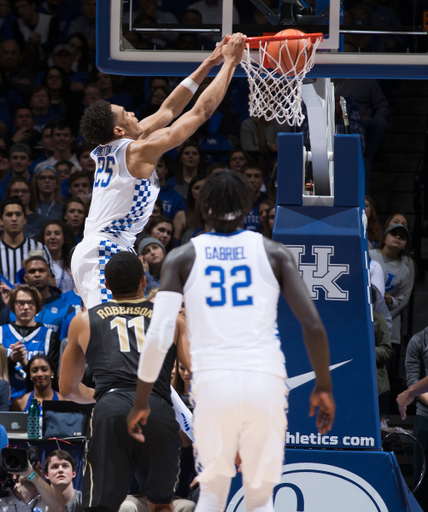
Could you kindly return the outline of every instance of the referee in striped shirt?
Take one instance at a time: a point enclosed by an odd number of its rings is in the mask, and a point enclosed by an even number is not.
[[[0,273],[12,284],[16,282],[16,273],[22,268],[24,259],[28,258],[30,253],[36,249],[44,249],[44,245],[32,239],[24,237],[23,230],[26,220],[25,208],[19,199],[15,197],[10,197],[2,202],[0,206],[0,216],[4,226],[4,233],[0,241]]]

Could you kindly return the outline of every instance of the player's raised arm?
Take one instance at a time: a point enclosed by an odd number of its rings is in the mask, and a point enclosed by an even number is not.
[[[132,166],[134,162],[139,162],[143,169],[145,165],[155,166],[163,153],[178,146],[194,134],[199,127],[212,116],[224,97],[237,66],[242,60],[246,37],[242,34],[238,33],[232,36],[228,42],[221,47],[224,60],[222,67],[214,80],[201,95],[192,109],[175,121],[171,127],[161,129],[154,132],[146,138],[132,143],[127,152],[127,164]]]
[[[181,114],[183,110],[192,98],[199,86],[212,68],[219,65],[223,62],[222,46],[226,44],[227,40],[226,36],[217,46],[209,57],[205,59],[199,67],[187,78],[180,83],[162,104],[158,111],[154,114],[140,121],[139,124],[143,132],[139,138],[144,139],[157,130],[165,127],[177,117]]]
[[[406,390],[397,396],[397,399],[396,399],[401,417],[404,420],[406,417],[407,404],[408,405],[418,396],[424,393],[428,392],[428,377],[425,377],[411,386]]]

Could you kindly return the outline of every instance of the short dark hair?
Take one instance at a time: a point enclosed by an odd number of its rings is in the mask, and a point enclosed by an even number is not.
[[[18,112],[18,111],[23,110],[28,110],[31,114],[33,117],[33,113],[31,107],[26,105],[21,105],[17,107],[14,114],[14,118],[15,120]],[[24,0],[27,1],[29,0]]]
[[[11,311],[15,313],[15,305],[17,294],[21,291],[32,295],[34,300],[36,304],[36,314],[40,312],[43,308],[43,300],[39,292],[35,287],[28,284],[24,284],[17,286],[12,290],[9,301],[9,307]]]
[[[80,178],[84,178],[88,180],[89,186],[91,186],[92,182],[91,178],[88,175],[85,171],[74,171],[76,172],[72,173],[68,179],[68,184],[69,190],[74,182],[75,181]]]
[[[254,191],[246,177],[241,173],[227,169],[210,175],[205,181],[200,191],[197,203],[197,208],[210,228],[214,228],[217,232],[230,233],[234,231],[242,225],[244,218],[251,209],[253,205],[253,200]]]
[[[31,256],[25,260],[24,264],[24,268],[26,267],[28,263],[30,263],[34,261],[41,261],[45,263],[48,268],[49,272],[51,272],[52,273],[48,262],[47,261],[44,257],[40,255],[34,254],[35,255]]]
[[[1,202],[0,207],[0,218],[2,218],[5,210],[6,206],[11,205],[19,205],[23,212],[25,218],[26,216],[25,208],[24,206],[19,198],[15,197],[11,196],[13,197],[9,197]]]
[[[122,251],[114,255],[113,255],[105,267],[105,278],[107,286],[111,290],[113,297],[117,295],[125,295],[137,292],[142,278],[144,274],[143,266],[139,258],[133,253],[125,251]]]
[[[56,130],[64,130],[69,129],[72,135],[74,133],[70,124],[60,119],[55,119],[57,120],[52,121],[52,136],[55,129]]]
[[[96,147],[96,145],[90,142],[85,142],[80,145],[77,150],[76,153],[77,158],[80,159],[83,153],[88,152],[86,151],[92,152]]]
[[[85,214],[85,218],[87,216],[88,212],[87,206],[85,204],[80,198],[70,198],[68,199],[67,199],[63,206],[62,213],[62,220],[65,221],[64,217],[68,210],[69,205],[74,202],[79,204],[83,206]]]
[[[49,465],[53,457],[57,457],[60,460],[64,460],[68,461],[71,465],[74,472],[78,471],[77,470],[76,462],[70,454],[64,450],[59,449],[51,452],[46,458],[43,467],[43,471],[46,476],[47,476],[49,468]]]
[[[114,138],[114,134],[113,131],[117,121],[116,115],[112,112],[111,104],[104,100],[98,100],[87,107],[85,110],[81,120],[80,127],[82,133],[87,142],[90,142],[97,145],[106,143]]]
[[[255,161],[250,161],[242,166],[241,171],[243,173],[245,173],[246,170],[251,169],[257,170],[261,172],[262,176],[265,177],[266,175],[266,171],[264,167],[259,164],[254,162]]]

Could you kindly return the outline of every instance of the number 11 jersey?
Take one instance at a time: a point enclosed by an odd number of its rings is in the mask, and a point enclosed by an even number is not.
[[[123,247],[128,249],[134,242],[136,237],[143,229],[151,214],[159,192],[159,181],[155,170],[149,179],[141,179],[133,177],[128,171],[126,163],[126,150],[132,139],[122,138],[104,145],[100,145],[90,154],[96,164],[90,211],[85,226],[84,236],[99,236],[108,238]]]
[[[277,323],[277,307],[280,290],[279,284],[273,272],[264,247],[263,235],[248,231],[239,231],[231,234],[207,233],[191,239],[196,253],[194,264],[184,288],[187,321],[193,372],[220,369],[233,369],[268,372],[282,378],[286,377],[284,355],[281,349]]]

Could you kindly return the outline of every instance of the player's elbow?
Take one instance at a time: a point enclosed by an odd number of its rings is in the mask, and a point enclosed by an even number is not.
[[[76,388],[71,380],[72,379],[66,379],[64,375],[60,373],[59,384],[59,389],[60,393],[63,397],[68,399],[71,400],[75,394]]]

